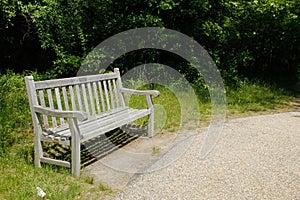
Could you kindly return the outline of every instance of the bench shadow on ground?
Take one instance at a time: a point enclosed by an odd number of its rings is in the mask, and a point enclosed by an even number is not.
[[[81,144],[81,168],[88,166],[94,163],[115,151],[129,144],[137,139],[141,137],[145,137],[147,133],[147,127],[133,124],[129,124],[119,128],[106,133],[85,142]],[[60,145],[56,143],[43,143],[43,145],[45,156],[52,158],[68,161],[71,162],[71,152],[69,146]]]
[[[141,137],[145,137],[147,133],[146,127],[137,125],[130,125],[130,124],[117,129],[116,129],[105,134],[92,139],[86,142],[81,145],[82,150],[81,153],[81,162],[82,168],[92,164],[108,155]]]

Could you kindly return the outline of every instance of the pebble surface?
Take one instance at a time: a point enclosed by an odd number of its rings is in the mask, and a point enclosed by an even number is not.
[[[202,131],[197,135],[187,151],[177,160],[170,165],[154,172],[135,176],[125,188],[125,189],[111,196],[106,199],[135,200],[148,200],[191,199],[283,199],[293,199],[300,200],[300,113],[289,112],[280,114],[266,115],[229,120],[225,124],[217,144],[210,154],[203,159],[197,158],[205,135]]]

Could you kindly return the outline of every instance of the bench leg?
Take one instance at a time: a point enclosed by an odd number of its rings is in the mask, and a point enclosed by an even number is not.
[[[71,132],[71,167],[72,175],[75,177],[79,177],[80,175],[81,160],[80,155],[80,140],[78,127],[77,122],[73,119],[69,119],[69,123]]]
[[[39,136],[38,133],[35,133],[34,140],[34,162],[36,167],[40,168],[41,166],[41,159],[43,156],[43,151],[41,141]]]
[[[148,137],[153,137],[154,135],[154,108],[151,97],[149,96],[151,95],[147,95],[146,98],[148,105],[148,109],[150,109],[150,112],[148,120]]]
[[[72,138],[71,153],[71,165],[72,175],[75,177],[79,177],[80,175],[80,169],[81,165],[80,158],[80,141],[76,141],[75,137]]]
[[[148,137],[153,137],[154,135],[154,112],[153,112],[149,115],[148,124]]]
[[[34,130],[34,162],[36,167],[40,168],[41,166],[41,159],[43,156],[43,150],[41,140],[42,129],[40,125],[38,124],[41,124],[41,120],[36,115],[36,122],[40,122],[38,123],[36,123]]]

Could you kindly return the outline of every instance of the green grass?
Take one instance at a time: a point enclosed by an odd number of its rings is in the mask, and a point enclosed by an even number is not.
[[[191,128],[191,122],[197,122],[200,118],[203,120],[209,118],[210,108],[210,102],[204,102],[200,103],[198,98],[194,91],[185,92],[179,91],[173,92],[172,90],[162,86],[157,86],[153,89],[160,91],[160,96],[153,98],[153,102],[155,111],[155,130],[165,130],[173,132],[179,130],[179,128]],[[147,104],[145,96],[135,96],[133,95],[127,98],[127,102],[129,103],[130,107],[139,108],[146,108]],[[137,124],[143,125],[147,125],[147,119],[146,117],[136,121]],[[138,89],[148,89],[150,88],[144,87]],[[194,98],[191,98],[192,94],[195,94]]]
[[[160,96],[153,99],[153,103],[155,104],[155,124],[156,129],[161,129],[172,132],[176,131],[185,124],[192,127],[183,127],[186,128],[193,128],[196,126],[190,126],[200,119],[199,124],[208,124],[210,120],[211,106],[209,94],[208,90],[197,89],[188,93],[180,91],[175,94],[169,89],[162,86],[157,86],[153,89],[160,90]],[[262,83],[244,81],[237,87],[226,87],[227,117],[233,117],[251,115],[265,112],[263,113],[273,112],[279,110],[283,111],[291,109],[288,103],[293,100],[295,94],[289,91]],[[147,104],[144,96],[131,96],[128,101],[130,106],[138,108],[145,108]],[[190,93],[197,93],[198,102],[193,101],[190,97]],[[147,119],[136,120],[138,124],[143,125],[147,124]],[[146,85],[142,89],[149,89]]]
[[[99,199],[103,198],[104,196],[112,194],[114,192],[102,184],[94,184],[92,177],[82,174],[80,178],[73,178],[70,173],[70,170],[66,168],[53,166],[54,165],[43,164],[41,168],[36,168],[33,164],[33,146],[31,142],[22,142],[11,147],[10,152],[0,158],[0,199],[43,199],[38,197],[36,188],[39,187],[46,193],[46,199],[55,199],[59,200],[64,199],[73,199],[81,197],[87,198],[90,196]]]
[[[33,164],[33,133],[29,108],[23,76],[10,73],[5,75],[0,76],[0,153],[0,199],[38,199],[36,186],[42,188],[46,194],[46,199],[79,199],[82,197],[100,199],[114,192],[102,184],[97,185],[93,183],[93,179],[90,177],[72,178],[69,169],[44,164],[41,169],[35,168]],[[199,120],[208,124],[210,119],[210,110],[211,106],[208,91],[197,89],[198,100],[196,102],[185,92],[177,92],[176,95],[169,89],[159,86],[154,87],[161,92],[161,96],[154,98],[156,122],[156,129],[160,131],[177,131],[181,125],[187,124],[187,127],[193,127],[193,121]],[[239,87],[235,88],[227,88],[228,117],[240,116],[240,114],[247,115],[259,112],[267,112],[279,109],[289,109],[288,104],[293,98],[295,94],[265,84],[244,82]],[[147,106],[144,96],[141,96],[129,99],[129,104],[139,108]],[[140,120],[136,123],[145,124],[148,120]],[[154,154],[158,149],[154,149]],[[183,110],[181,105],[185,106]]]
[[[0,182],[0,199],[39,199],[36,188],[39,187],[46,193],[46,199],[55,199],[59,200],[64,199],[75,199],[75,197],[81,196],[83,193],[92,192],[100,198],[113,192],[101,184],[97,185],[94,185],[90,177],[81,176],[80,178],[74,178],[70,176],[70,171],[65,168],[48,165],[43,165],[43,168],[38,169],[33,166],[32,162],[28,162],[21,157],[12,154],[0,158],[0,169],[1,173]]]
[[[277,110],[285,109],[289,110],[290,108],[288,102],[292,101],[295,95],[294,93],[286,90],[265,84],[257,82],[252,82],[244,81],[239,87],[235,88],[227,88],[227,102],[228,106],[227,107],[229,116],[235,115],[256,113],[263,112],[269,112]]]
[[[86,193],[92,192],[95,195],[100,198],[112,193],[112,191],[101,184],[97,185],[93,183],[93,178],[83,174],[80,178],[73,178],[70,173],[70,169],[59,167],[53,165],[43,164],[41,168],[36,168],[33,163],[33,145],[32,140],[33,136],[32,131],[23,131],[23,140],[13,144],[8,151],[0,157],[0,199],[43,199],[38,197],[36,188],[39,187],[46,193],[45,199],[55,199],[59,200],[64,199],[74,199]],[[20,132],[15,134],[22,134]]]
[[[70,178],[64,169],[59,169],[55,170],[53,167],[47,166],[41,169],[37,169],[31,164],[27,163],[20,158],[16,158],[16,156],[11,155],[0,158],[1,165],[1,171],[6,173],[0,179],[0,199],[38,199],[36,186],[42,188],[46,194],[47,198],[52,199],[71,199],[80,193],[83,184],[80,183],[80,181]]]

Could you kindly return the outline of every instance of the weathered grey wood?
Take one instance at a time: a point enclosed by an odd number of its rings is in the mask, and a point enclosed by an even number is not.
[[[39,90],[40,105],[43,107],[46,107],[45,101],[44,92],[43,90]],[[46,129],[49,128],[48,116],[47,115],[43,115],[43,118],[44,126]]]
[[[87,83],[89,98],[90,105],[91,109],[91,113],[92,117],[90,118],[95,118],[96,114],[95,105],[94,101],[95,99],[93,95],[93,93],[91,87],[91,83]]]
[[[118,89],[116,84],[116,80],[114,79],[112,80],[113,84],[113,87],[115,99],[116,103],[115,101],[116,105],[116,107],[120,107],[120,102],[118,93]]]
[[[71,164],[70,166],[70,162],[58,160],[53,159],[45,157],[43,157],[40,159],[42,160],[40,161],[45,163],[57,165],[65,167],[70,168]]]
[[[159,91],[155,90],[137,90],[125,88],[123,88],[122,87],[121,92],[129,94],[140,95],[151,95],[155,97],[159,96],[160,95]]]
[[[52,92],[51,89],[47,89],[47,93],[48,97],[49,107],[52,109],[54,109],[54,105],[52,96]],[[57,126],[56,117],[52,116],[51,119],[52,117],[52,122],[53,126]]]
[[[68,120],[71,133],[71,163],[72,175],[75,177],[79,177],[80,175],[80,164],[81,160],[80,155],[80,132],[78,127],[77,120],[73,118],[69,118]]]
[[[63,145],[70,146],[70,140],[65,139],[67,138],[61,139],[58,141],[54,141],[53,138],[47,137],[49,136],[42,135],[41,137],[41,141],[45,142],[49,142],[49,143],[53,142]]]
[[[70,95],[72,108],[73,111],[76,111],[77,109],[75,97],[73,87],[71,86],[69,86]]]
[[[75,85],[76,93],[76,95],[78,103],[78,107],[80,111],[83,111],[83,107],[81,98],[81,94],[79,85]]]
[[[125,104],[125,99],[123,93],[121,91],[123,87],[122,84],[120,73],[118,68],[115,68],[114,70],[114,74],[115,72],[117,76],[117,83],[116,81],[117,90],[120,102],[120,106],[123,107],[127,104]]]
[[[102,110],[104,113],[106,109],[105,104],[104,98],[103,95],[103,91],[101,82],[98,82],[99,90],[100,90],[100,94],[102,106]]]
[[[90,118],[91,115],[89,114],[91,114],[89,110],[89,106],[86,92],[86,88],[85,84],[83,84],[81,85],[82,89],[82,93],[83,99],[85,110],[85,112],[87,112]]]
[[[114,104],[115,101],[113,93],[112,88],[111,80],[108,80],[108,87],[109,91],[110,101],[112,109],[115,109],[115,102]]]
[[[106,111],[109,111],[111,109],[110,104],[109,96],[107,86],[106,79],[104,82],[103,80],[103,85],[106,99],[106,103],[107,109]]]
[[[43,89],[59,87],[71,85],[78,85],[96,81],[103,80],[109,80],[115,78],[117,78],[117,75],[113,73],[111,74],[102,74],[86,76],[69,78],[59,79],[51,80],[39,81],[35,82],[35,87],[38,91],[38,89]]]
[[[33,106],[33,112],[39,113],[47,115],[54,117],[63,118],[76,118],[80,121],[83,121],[87,119],[87,113],[79,111],[66,111],[56,110],[51,108],[47,108],[39,106]]]
[[[57,102],[58,110],[62,111],[62,105],[61,101],[59,88],[55,88],[56,102]],[[60,123],[61,125],[64,124],[64,119],[62,118],[60,118]]]
[[[42,128],[39,123],[38,117],[35,113],[34,108],[35,105],[38,105],[36,93],[36,90],[33,78],[33,76],[26,76],[25,79],[26,86],[28,97],[31,113],[34,129],[34,162],[36,167],[41,167],[41,157],[43,157],[43,153],[41,141]]]
[[[101,134],[105,134],[105,133],[115,129],[131,122],[140,118],[148,115],[150,111],[144,110],[144,112],[131,112],[130,120],[127,119],[129,118],[124,118],[127,117],[129,113],[124,116],[114,116],[116,117],[112,119],[112,118],[107,121],[103,121],[105,125],[101,126],[101,122],[103,122],[99,120],[98,123],[94,123],[94,129],[91,125],[87,128],[90,128],[91,130],[86,132],[81,136],[83,136],[81,140],[83,142],[95,137]]]
[[[96,82],[93,82],[93,89],[95,97],[96,104],[97,112],[99,115],[101,113],[100,106],[99,98],[98,93],[97,85]]]
[[[148,127],[148,136],[152,137],[154,133],[154,109],[151,97],[160,95],[158,91],[151,90],[141,91],[123,88],[120,73],[118,69],[114,69],[114,73],[62,79],[50,80],[34,82],[33,77],[29,76],[25,78],[34,130],[35,134],[34,138],[35,152],[35,166],[40,167],[40,162],[44,162],[71,168],[72,175],[76,177],[80,176],[80,144],[107,132],[123,126],[145,116],[149,116]],[[46,142],[53,142],[71,146],[71,163],[43,157],[43,151],[41,141]],[[147,108],[141,109],[135,109],[127,107],[124,98],[124,93],[138,95],[145,95],[147,102]],[[52,124],[49,123],[48,118],[52,120]],[[56,119],[60,119],[58,124]],[[42,125],[42,120],[44,123],[44,128]]]
[[[147,109],[138,109],[126,108],[128,109],[119,110],[109,113],[111,114],[104,115],[98,118],[97,120],[89,121],[87,123],[81,124],[79,126],[79,130],[80,128],[82,134],[80,135],[82,136],[81,141],[83,142],[112,130],[116,128],[120,127],[130,122],[150,114],[150,111]],[[59,134],[66,135],[70,135],[70,132],[67,128],[66,130],[62,130]]]
[[[154,108],[151,97],[149,96],[151,95],[146,95],[147,105],[148,103],[148,109],[150,109],[150,113],[148,121],[148,135],[149,137],[153,137],[154,131]]]
[[[62,87],[62,90],[64,102],[65,108],[66,110],[70,110],[69,105],[68,95],[67,92],[66,87]]]

